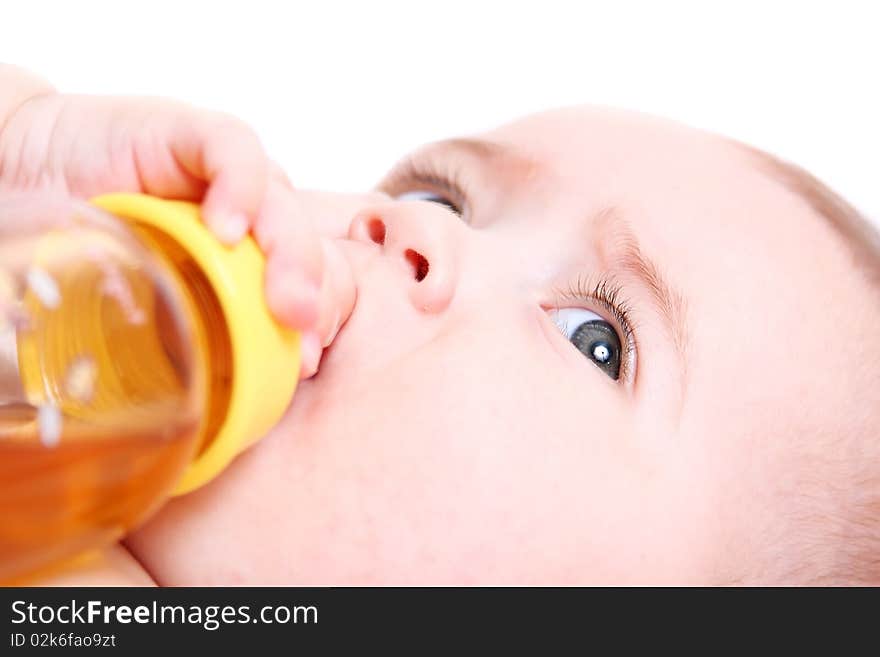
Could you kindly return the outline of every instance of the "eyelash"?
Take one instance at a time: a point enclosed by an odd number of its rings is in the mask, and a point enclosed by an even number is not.
[[[598,305],[611,315],[623,339],[624,353],[621,360],[622,378],[626,381],[631,381],[632,377],[636,350],[634,324],[631,318],[630,305],[623,296],[622,288],[609,278],[601,277],[594,279],[581,275],[564,287],[554,289],[556,311],[568,303],[576,303],[584,305]]]
[[[623,339],[624,349],[621,374],[624,381],[631,381],[634,371],[636,348],[634,324],[631,318],[630,305],[623,296],[621,287],[605,276],[594,279],[581,275],[564,287],[554,289],[556,311],[565,303],[576,303],[582,305],[598,305],[611,315]],[[467,223],[468,219],[467,188],[459,169],[449,165],[444,169],[434,162],[409,159],[398,166],[380,187],[391,195],[401,194],[415,186],[423,185],[447,194]]]
[[[464,220],[468,213],[468,192],[459,169],[455,168],[450,165],[441,170],[437,164],[425,161],[407,160],[396,168],[388,178],[381,186],[382,190],[393,196],[411,190],[416,186],[426,186],[447,195],[458,210]]]

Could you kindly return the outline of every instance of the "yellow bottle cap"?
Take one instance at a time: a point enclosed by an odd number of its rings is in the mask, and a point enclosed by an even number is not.
[[[226,247],[218,241],[202,222],[198,206],[187,202],[163,200],[139,194],[111,194],[92,199],[93,204],[134,225],[160,231],[188,253],[214,290],[228,331],[233,372],[226,415],[214,436],[186,470],[175,491],[177,495],[194,490],[217,476],[239,453],[258,440],[280,420],[292,397],[299,379],[300,357],[298,333],[280,326],[272,318],[263,296],[265,259],[252,237],[247,237],[234,247]]]

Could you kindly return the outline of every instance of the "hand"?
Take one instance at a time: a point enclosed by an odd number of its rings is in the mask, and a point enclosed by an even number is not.
[[[342,238],[355,209],[351,203],[316,204],[319,195],[296,192],[281,170],[269,160],[255,133],[246,124],[230,116],[159,99],[74,96],[46,93],[22,102],[0,125],[0,194],[30,190],[53,191],[85,199],[108,192],[133,192],[200,202],[205,223],[220,240],[233,245],[250,230],[267,256],[266,285],[267,304],[280,323],[302,331],[302,378],[315,374],[323,347],[328,345],[353,308],[355,299],[354,280],[349,266],[333,239]],[[312,216],[323,219],[320,232],[313,224]]]
[[[387,200],[383,194],[338,194],[322,192],[295,190],[281,173],[276,173],[264,205],[265,216],[256,223],[255,236],[263,249],[274,254],[267,266],[267,298],[276,316],[292,318],[296,308],[296,290],[286,285],[291,272],[295,272],[303,255],[302,244],[317,241],[321,248],[308,248],[306,255],[315,259],[313,265],[322,273],[313,323],[301,336],[301,378],[309,378],[317,372],[322,352],[333,340],[354,309],[357,296],[356,281],[350,264],[339,242],[348,239],[350,221],[365,205]]]

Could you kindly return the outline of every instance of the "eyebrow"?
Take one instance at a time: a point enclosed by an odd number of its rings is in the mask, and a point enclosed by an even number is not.
[[[663,320],[662,324],[667,328],[674,349],[685,370],[690,332],[687,320],[687,308],[684,296],[663,277],[660,267],[642,249],[633,230],[617,208],[609,207],[594,215],[590,224],[597,227],[593,239],[598,243],[602,259],[608,262],[608,269],[613,272],[618,271],[627,278],[633,279],[646,290],[655,310]]]

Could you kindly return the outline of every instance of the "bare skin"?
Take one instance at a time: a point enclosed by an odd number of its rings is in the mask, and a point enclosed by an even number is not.
[[[418,583],[777,583],[837,579],[848,549],[849,514],[856,499],[877,499],[877,450],[870,434],[879,410],[877,303],[838,238],[805,203],[759,171],[747,154],[724,140],[670,123],[627,113],[572,109],[531,117],[485,136],[500,147],[435,146],[418,155],[418,170],[456,176],[468,198],[438,189],[438,181],[395,175],[382,189],[392,196],[425,189],[458,203],[465,221],[436,203],[395,201],[368,205],[353,217],[349,239],[341,242],[355,273],[358,303],[314,378],[303,382],[287,416],[267,438],[207,488],[171,504],[127,543],[160,584],[291,583],[413,584]],[[618,287],[633,329],[634,360],[617,381],[564,336],[547,314],[556,307],[589,309],[606,320],[624,340],[620,321],[601,301],[558,298],[579,279],[588,294],[603,280]],[[666,285],[639,283],[639,269],[622,264],[635,242]],[[405,256],[412,249],[428,261],[427,276],[418,282],[418,263]],[[665,287],[668,307],[656,307]]]
[[[286,191],[257,197],[247,223],[287,272],[314,269],[321,283],[311,296],[293,282],[266,285],[279,319],[314,335],[315,351],[287,415],[272,432],[207,487],[172,502],[125,544],[158,584],[670,583],[795,582],[839,573],[854,499],[877,499],[877,449],[867,440],[879,407],[877,308],[843,245],[814,211],[759,170],[746,152],[719,138],[651,117],[579,108],[534,116],[484,135],[490,145],[456,142],[429,147],[416,156],[415,173],[397,170],[374,194],[352,197]],[[209,170],[189,194],[214,207],[236,206],[237,192],[212,194],[234,157]],[[600,332],[575,345],[555,322],[577,329],[588,319]],[[137,110],[137,103],[113,105],[123,119]],[[140,176],[127,187],[161,193]],[[82,184],[90,195],[119,180]],[[179,116],[180,107],[163,106],[159,116]],[[438,202],[445,199],[461,210],[461,218]],[[464,189],[449,191],[444,178],[452,178]],[[307,230],[314,242],[291,239]],[[70,172],[85,171],[78,159]]]

